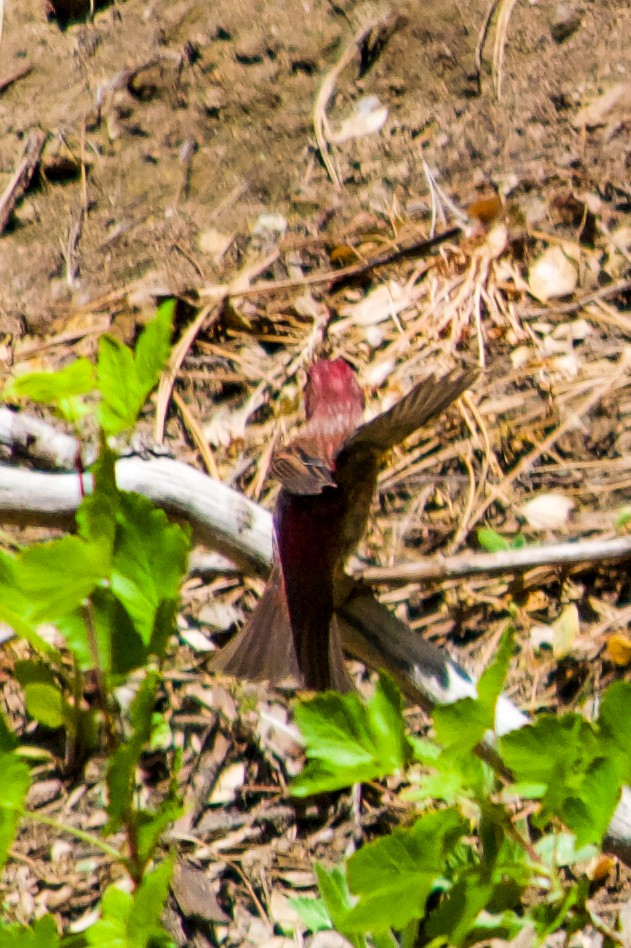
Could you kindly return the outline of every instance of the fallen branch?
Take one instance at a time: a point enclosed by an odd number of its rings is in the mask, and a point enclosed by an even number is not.
[[[370,567],[353,569],[353,576],[371,586],[383,584],[404,584],[410,582],[432,582],[467,578],[482,575],[493,575],[520,572],[539,567],[560,567],[592,562],[599,562],[625,559],[631,557],[631,536],[541,545],[491,553],[473,553],[454,556],[436,555],[426,559],[397,565],[392,567]]]
[[[39,162],[46,139],[46,134],[39,129],[34,129],[28,135],[17,167],[0,199],[0,235],[4,232],[15,206],[26,190]]]

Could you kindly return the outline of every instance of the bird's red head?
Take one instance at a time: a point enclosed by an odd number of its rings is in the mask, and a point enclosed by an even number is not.
[[[359,419],[363,412],[365,403],[363,393],[351,368],[341,357],[334,360],[319,359],[310,367],[304,393],[306,417],[310,419],[315,415],[343,415]]]

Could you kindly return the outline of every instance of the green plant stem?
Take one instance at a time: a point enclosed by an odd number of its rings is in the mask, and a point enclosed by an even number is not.
[[[128,868],[135,885],[139,885],[142,881],[147,862],[141,860],[139,851],[137,827],[133,812],[128,812],[125,816],[124,825],[129,851],[129,855]]]
[[[116,747],[115,728],[110,709],[106,684],[100,662],[100,657],[93,618],[93,603],[89,601],[83,606],[83,611],[89,646],[94,666],[94,671],[103,719],[107,747],[111,751]]]
[[[109,856],[116,861],[128,866],[128,860],[116,849],[98,837],[77,828],[70,826],[50,817],[28,810],[23,810],[23,816],[37,823],[48,826],[61,832],[73,836],[78,839],[101,850],[105,854]]]

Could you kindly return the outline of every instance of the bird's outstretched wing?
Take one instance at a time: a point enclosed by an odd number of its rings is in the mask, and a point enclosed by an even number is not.
[[[437,378],[433,375],[417,385],[405,396],[391,408],[363,425],[346,441],[338,456],[338,462],[357,449],[364,448],[383,454],[404,440],[451,404],[456,399],[471,385],[478,373],[473,369]]]

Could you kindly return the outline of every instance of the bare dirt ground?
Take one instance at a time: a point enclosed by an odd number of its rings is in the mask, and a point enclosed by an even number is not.
[[[301,369],[318,339],[308,323],[314,307],[339,318],[365,289],[298,300],[300,275],[393,247],[403,231],[428,233],[432,206],[426,168],[459,209],[499,194],[504,238],[496,251],[479,232],[441,254],[427,295],[389,331],[332,326],[333,347],[356,363],[372,391],[406,384],[424,365],[485,356],[487,370],[471,409],[397,459],[384,479],[373,528],[361,552],[369,562],[395,563],[410,553],[475,545],[475,527],[486,521],[505,535],[525,530],[517,509],[529,494],[540,489],[560,491],[575,504],[572,521],[528,534],[539,540],[612,534],[617,511],[631,500],[628,454],[631,437],[631,404],[624,359],[631,336],[629,270],[631,243],[631,8],[626,0],[517,1],[504,31],[501,12],[482,43],[488,0],[403,2],[393,11],[373,3],[271,0],[128,0],[99,9],[92,22],[76,0],[76,20],[61,25],[42,0],[6,3],[0,77],[0,192],[7,188],[29,141],[44,144],[26,193],[11,196],[0,242],[2,370],[60,365],[72,354],[92,352],[96,335],[109,327],[129,339],[160,297],[176,293],[194,313],[211,298],[213,288],[270,255],[257,277],[298,280],[288,295],[264,293],[214,313],[187,354],[177,391],[212,445],[202,460],[213,473],[269,504],[264,472],[271,448],[296,413]],[[285,895],[313,889],[312,860],[342,854],[352,834],[345,801],[300,814],[280,794],[297,748],[262,729],[258,718],[205,676],[204,659],[188,636],[171,669],[173,725],[185,750],[184,778],[191,784],[202,748],[208,777],[195,802],[231,773],[245,762],[237,798],[205,812],[180,848],[203,869],[221,899],[201,925],[197,906],[172,919],[179,944],[210,945],[212,924],[223,924],[228,944],[263,944],[288,923]],[[602,654],[606,634],[626,627],[629,596],[627,569],[607,567],[570,576],[542,571],[517,590],[504,581],[458,584],[422,593],[410,586],[383,593],[398,615],[480,671],[492,655],[511,603],[518,601],[522,651],[511,683],[514,697],[526,710],[580,705],[592,688],[629,671]],[[2,887],[13,917],[25,922],[47,907],[67,923],[88,914],[109,870],[68,846],[51,862],[52,839],[40,830],[22,835]],[[326,148],[338,185],[324,165],[314,132],[314,108],[323,80],[348,49],[348,66],[337,76],[327,114],[335,125],[362,96],[376,95],[389,112],[382,131]],[[252,604],[261,584],[229,580],[186,586],[184,629],[227,630]],[[102,771],[89,772],[80,793],[52,768],[44,771],[32,804],[96,829],[103,823]],[[576,264],[578,283],[560,305],[538,303],[527,290],[528,267],[545,246],[561,246]],[[580,619],[580,633],[562,662],[534,655],[531,630],[569,613]],[[166,423],[167,441],[177,457],[200,464],[189,421],[170,411]],[[625,870],[612,869],[601,899],[611,922],[624,896]],[[371,829],[389,822],[388,806],[373,800]],[[438,498],[427,480],[438,471],[451,478]],[[8,702],[19,726],[26,727],[19,695]],[[370,23],[376,26],[358,50],[353,38]],[[436,316],[437,302],[452,315],[446,327]],[[219,603],[233,619],[208,618]],[[273,702],[267,712],[284,716],[283,702]],[[260,401],[246,402],[256,386]]]
[[[578,111],[611,84],[628,78],[631,14],[626,0],[594,0],[559,11],[554,3],[517,3],[510,21],[500,104],[494,95],[489,66],[493,36],[484,48],[481,75],[476,72],[476,49],[487,8],[487,2],[399,4],[395,29],[374,64],[359,78],[356,64],[342,74],[331,118],[343,116],[359,96],[376,94],[391,112],[383,132],[336,148],[343,190],[334,189],[313,148],[312,113],[318,86],[360,25],[376,15],[373,5],[264,1],[255,5],[219,0],[215,3],[130,1],[109,6],[90,23],[73,23],[63,31],[46,17],[40,0],[8,5],[2,50],[3,78],[29,66],[32,71],[5,89],[0,100],[0,166],[8,181],[30,129],[38,127],[48,133],[40,182],[15,209],[11,232],[3,238],[1,311],[6,331],[39,330],[55,315],[55,303],[91,300],[157,269],[173,289],[192,287],[217,275],[216,264],[199,250],[199,237],[210,225],[235,238],[235,248],[223,260],[228,270],[247,246],[249,229],[261,212],[282,212],[294,233],[320,233],[325,224],[333,232],[362,211],[382,215],[427,205],[427,187],[421,164],[423,156],[450,194],[465,204],[491,189],[535,191],[542,222],[552,213],[541,185],[551,177],[571,188],[596,186],[626,196],[629,176],[628,126],[607,118],[597,135],[571,126]],[[558,43],[552,34],[565,15],[572,33]]]

